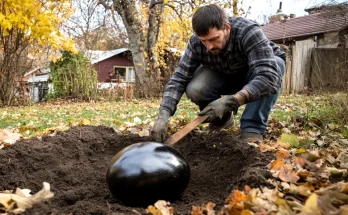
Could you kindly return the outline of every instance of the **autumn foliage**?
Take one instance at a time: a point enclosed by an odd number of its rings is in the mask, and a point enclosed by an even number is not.
[[[73,42],[59,32],[59,28],[62,22],[72,13],[71,0],[62,0],[58,1],[52,0],[46,0],[42,1],[36,0],[5,0],[0,2],[0,92],[0,105],[9,105],[15,103],[16,82],[19,86],[22,75],[31,67],[31,64],[37,54],[41,52],[46,51],[48,47],[54,50],[64,49],[75,51]]]

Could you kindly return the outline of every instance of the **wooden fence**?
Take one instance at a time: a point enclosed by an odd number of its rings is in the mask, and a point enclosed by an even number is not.
[[[348,90],[348,49],[336,48],[315,48],[312,52],[311,64],[310,77],[309,87],[314,90],[329,91],[337,91]]]
[[[316,91],[320,90],[323,91],[337,91],[348,90],[348,49],[336,48],[314,48],[314,43],[312,39],[297,41],[290,47],[291,52],[287,54],[286,69],[283,79],[282,94],[300,93],[307,92],[307,90]]]

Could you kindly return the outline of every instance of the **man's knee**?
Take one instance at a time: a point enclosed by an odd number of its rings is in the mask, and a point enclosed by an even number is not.
[[[200,83],[196,81],[191,81],[188,85],[186,89],[186,94],[189,99],[196,104],[198,104],[206,99],[206,95],[205,97],[206,92],[206,88]]]

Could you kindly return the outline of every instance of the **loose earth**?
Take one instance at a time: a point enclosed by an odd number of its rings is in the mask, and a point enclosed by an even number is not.
[[[106,171],[110,161],[114,155],[128,145],[140,142],[151,141],[151,137],[140,137],[136,135],[119,135],[112,128],[100,126],[83,126],[75,127],[63,132],[58,132],[56,136],[51,137],[33,138],[17,143],[12,146],[0,151],[0,190],[13,190],[17,187],[31,189],[34,194],[41,189],[44,181],[50,183],[54,197],[46,202],[41,203],[28,210],[23,214],[71,214],[76,215],[95,214],[135,214],[132,209],[146,215],[146,208],[133,208],[125,206],[111,195],[106,184]],[[267,179],[270,175],[266,170],[266,165],[273,159],[272,155],[261,153],[247,144],[239,142],[236,138],[225,133],[210,135],[204,135],[197,132],[192,132],[183,139],[173,146],[184,155],[191,167],[191,179],[189,185],[182,195],[181,198],[171,203],[175,214],[190,214],[192,205],[199,206],[210,201],[216,203],[216,211],[223,206],[225,200],[234,188],[242,189],[246,185],[256,187],[267,184]]]

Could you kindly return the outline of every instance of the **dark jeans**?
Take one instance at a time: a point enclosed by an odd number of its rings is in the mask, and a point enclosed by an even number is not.
[[[246,76],[246,72],[242,74],[231,75],[215,72],[208,67],[200,66],[194,74],[193,78],[186,88],[186,93],[188,97],[193,102],[199,106],[200,110],[202,110],[211,102],[221,97],[221,95],[226,95],[233,94],[241,90],[247,83]],[[248,103],[242,115],[240,128],[241,132],[254,132],[262,134],[265,132],[270,111],[279,97],[280,88],[276,94],[269,96],[263,96],[255,101]],[[277,66],[278,73],[283,77],[285,66],[284,60],[276,56]]]

